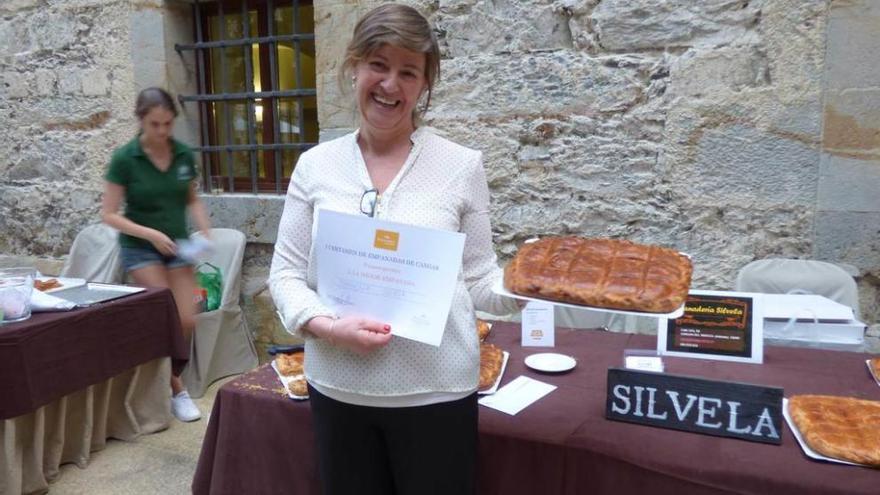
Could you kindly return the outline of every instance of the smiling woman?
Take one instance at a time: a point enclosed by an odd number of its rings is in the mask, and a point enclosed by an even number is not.
[[[306,339],[306,370],[319,455],[319,470],[326,494],[461,494],[474,493],[479,355],[474,308],[500,315],[517,310],[514,302],[492,293],[491,288],[502,277],[492,245],[487,186],[480,153],[448,141],[419,126],[419,117],[426,111],[439,73],[439,49],[431,25],[418,11],[403,5],[385,4],[367,13],[357,24],[342,65],[340,84],[351,82],[361,121],[357,132],[318,145],[303,154],[295,168],[278,231],[269,284],[275,302],[288,329]],[[437,347],[401,337],[420,328],[394,329],[383,322],[352,314],[340,317],[317,296],[313,219],[318,208],[460,233],[466,236],[462,264],[442,340]]]
[[[401,132],[411,133],[414,129],[414,120],[416,105],[427,86],[424,74],[425,56],[421,53],[390,45],[385,45],[357,64],[354,79],[358,105],[362,118],[362,132],[392,132],[399,128]]]
[[[348,46],[344,61],[340,68],[340,85],[350,77],[358,95],[357,101],[363,117],[364,102],[360,93],[364,84],[359,78],[364,77],[374,82],[388,78],[379,76],[395,75],[402,77],[407,88],[418,89],[416,99],[423,97],[423,103],[417,107],[414,102],[410,109],[411,123],[418,125],[419,117],[427,111],[434,86],[440,75],[440,52],[430,24],[416,11],[409,12],[392,4],[380,7],[361,19],[357,25],[352,39]],[[362,73],[363,68],[369,71]]]

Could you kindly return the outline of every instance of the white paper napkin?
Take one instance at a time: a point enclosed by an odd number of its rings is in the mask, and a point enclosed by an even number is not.
[[[196,236],[191,239],[181,239],[177,241],[177,255],[186,260],[194,263],[198,263],[206,260],[215,250],[215,244],[210,240],[200,236]]]
[[[477,402],[482,405],[492,408],[511,415],[515,415],[530,405],[543,397],[558,387],[532,379],[526,376],[521,375],[500,389],[493,395],[484,397]]]
[[[37,290],[33,290],[30,299],[32,312],[65,311],[71,310],[77,306],[73,302],[53,296]]]

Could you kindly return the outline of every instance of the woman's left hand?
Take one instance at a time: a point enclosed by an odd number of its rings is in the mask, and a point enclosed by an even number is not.
[[[381,322],[355,317],[347,317],[336,320],[326,336],[329,341],[335,345],[340,346],[362,355],[368,354],[388,344],[392,337],[390,326]]]

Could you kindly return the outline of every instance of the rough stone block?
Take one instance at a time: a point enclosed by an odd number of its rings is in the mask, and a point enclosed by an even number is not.
[[[823,121],[823,149],[831,153],[858,159],[880,161],[880,89],[874,88],[851,89],[844,91],[826,91]]]
[[[81,78],[82,78],[82,90],[84,95],[89,96],[104,96],[108,93],[110,86],[109,75],[105,70],[97,69],[83,71]]]
[[[67,253],[75,236],[83,226],[94,222],[98,216],[100,191],[73,184],[63,188],[57,187],[55,183],[47,182],[24,186],[11,186],[0,184],[0,229],[4,234],[0,238],[0,251],[8,253],[29,253],[36,256],[60,256]],[[92,206],[81,210],[72,204],[73,197],[80,197],[79,201],[85,202]]]
[[[806,93],[820,92],[823,81],[823,72],[826,60],[825,51],[827,17],[829,2],[822,0],[775,0],[761,3],[749,2],[753,5],[760,5],[761,16],[751,35],[757,35],[757,39],[768,59],[773,86],[779,88],[780,95],[787,100],[806,97]],[[813,101],[820,101],[821,96],[817,95]]]
[[[877,67],[880,67],[880,52],[877,48],[878,30],[880,23],[880,4],[874,0],[856,0],[844,2],[831,2],[828,16],[825,67],[825,78],[828,91],[840,91],[850,88],[866,88],[877,87]]]
[[[718,98],[718,92],[740,91],[745,88],[753,88],[767,85],[770,81],[768,61],[766,55],[761,52],[759,46],[730,46],[718,49],[691,49],[676,60],[670,71],[669,91],[674,96]]]
[[[717,46],[730,43],[741,38],[759,18],[762,5],[754,3],[732,2],[728,0],[710,0],[695,2],[688,0],[603,0],[593,11],[590,20],[597,34],[601,47],[607,50],[620,51],[692,46]]]
[[[301,344],[303,341],[287,332],[282,326],[275,312],[275,305],[267,289],[249,298],[245,298],[244,309],[248,324],[254,335],[255,342],[270,345],[274,344],[285,345]]]
[[[153,86],[164,87],[168,86],[168,77],[166,65],[164,61],[139,60],[133,67],[133,79],[136,92],[145,88]]]
[[[880,153],[875,161],[822,152],[817,203],[819,210],[844,212],[848,211],[861,212],[880,212]]]
[[[516,55],[483,55],[457,58],[445,61],[442,68],[444,76],[436,92],[436,103],[432,112],[435,118],[454,119],[511,115],[550,114],[581,114],[622,112],[634,106],[641,100],[644,87],[639,83],[636,68],[609,67],[601,61],[581,53],[565,51]]]
[[[564,49],[572,47],[571,33],[568,27],[568,18],[564,12],[551,2],[500,2],[480,0],[470,5],[442,5],[433,20],[438,30],[446,35],[443,39],[447,46],[446,55],[450,57],[490,53]]]
[[[79,71],[65,70],[58,70],[58,80],[59,90],[64,94],[75,94],[81,92],[81,83]]]
[[[27,51],[32,43],[27,30],[27,26],[19,17],[10,17],[6,19],[0,19],[0,57],[7,57]],[[0,3],[0,13],[4,7]]]
[[[35,7],[42,3],[44,0],[4,0],[0,5],[0,14],[8,14]]]
[[[762,132],[758,129],[739,124],[721,124],[716,127],[714,123],[697,129],[688,137],[693,156],[691,160],[677,164],[670,179],[684,196],[707,206],[741,206],[748,205],[756,208],[774,206],[789,207],[793,206],[812,207],[815,201],[815,192],[819,163],[819,152],[811,146],[798,140]]]
[[[161,8],[137,8],[132,11],[129,18],[129,35],[131,43],[131,50],[137,63],[144,62],[160,63],[165,61],[164,28],[163,12]]]
[[[353,127],[355,119],[354,99],[350,91],[346,93],[340,90],[338,81],[339,65],[343,60],[346,46],[351,36],[352,31],[363,10],[357,6],[355,1],[341,1],[337,2],[317,2],[315,6],[315,31],[316,39],[320,40],[316,45],[316,88],[319,102],[318,115],[322,128]]]
[[[745,206],[712,207],[705,205],[687,205],[677,209],[677,218],[670,225],[670,232],[664,234],[673,241],[669,244],[692,256],[694,263],[694,282],[691,286],[707,289],[733,290],[737,271],[752,260],[772,257],[795,258],[811,258],[812,242],[811,236],[814,225],[814,214],[803,209],[779,207],[762,209]]]
[[[277,235],[277,228],[282,210],[285,197],[281,195],[223,194],[225,195],[201,195],[202,200],[208,210],[212,225],[216,227],[224,227],[238,229],[247,236],[248,242],[269,243],[274,243]]]
[[[55,91],[55,86],[57,79],[55,73],[50,70],[41,70],[36,72],[36,88],[38,96],[47,96],[53,94]]]
[[[39,9],[37,13],[29,18],[28,29],[30,39],[35,41],[38,49],[52,51],[68,48],[76,42],[78,29],[78,23],[75,17],[66,11],[58,9]]]
[[[28,96],[29,82],[29,77],[25,74],[17,72],[11,72],[4,75],[3,80],[3,91],[8,98],[24,98]]]
[[[846,262],[858,267],[862,274],[870,272],[876,277],[880,272],[880,212],[832,211],[819,211],[816,216],[815,247],[814,258]]]

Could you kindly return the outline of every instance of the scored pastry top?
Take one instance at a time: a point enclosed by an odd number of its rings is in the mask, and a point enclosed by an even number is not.
[[[515,257],[505,268],[504,287],[511,292],[527,296],[604,308],[657,313],[673,312],[684,303],[690,286],[692,270],[691,259],[677,251],[659,246],[637,244],[626,240],[600,239],[589,239],[571,236],[546,238],[521,246]]]
[[[795,395],[789,398],[788,407],[789,414],[804,439],[811,449],[826,456],[857,463],[880,467],[880,413],[880,402],[847,397],[816,395]]]

